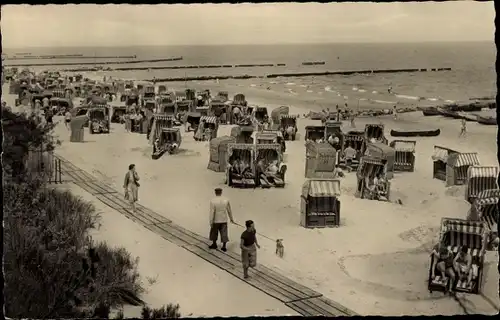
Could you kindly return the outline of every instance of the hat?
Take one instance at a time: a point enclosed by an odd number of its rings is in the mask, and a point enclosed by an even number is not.
[[[216,192],[222,192],[222,188],[218,188],[220,187],[216,188],[213,190]]]

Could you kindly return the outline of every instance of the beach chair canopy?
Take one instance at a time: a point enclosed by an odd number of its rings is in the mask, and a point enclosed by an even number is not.
[[[416,142],[417,141],[410,141],[396,140],[391,142],[391,146],[393,147],[396,152],[402,152],[413,153],[415,152]]]
[[[431,157],[433,161],[441,161],[445,163],[447,163],[449,154],[458,153],[460,152],[454,150],[443,147],[438,146],[434,146],[434,149],[432,157]]]
[[[457,167],[469,166],[478,165],[480,164],[477,153],[456,153],[458,154],[453,154],[448,157],[448,161],[447,164],[453,167]]]
[[[207,123],[217,124],[218,122],[218,118],[214,116],[203,116],[200,118],[200,122],[203,121],[205,121]]]
[[[370,157],[371,158],[378,158],[385,159],[392,156],[393,158],[395,155],[395,149],[383,143],[379,142],[376,142],[372,143],[368,143],[366,148],[365,155]]]
[[[310,196],[313,197],[338,197],[341,195],[340,180],[336,179],[315,179],[311,180],[307,180],[303,185],[302,190],[302,195],[305,199]]]
[[[273,132],[257,132],[256,135],[256,139],[261,140],[269,141],[273,141],[277,139],[278,136],[277,133]]]
[[[443,218],[441,222],[440,237],[441,243],[451,248],[453,252],[457,252],[460,246],[467,246],[472,250],[476,250],[476,254],[483,247],[485,238],[489,232],[484,222],[480,221],[470,221],[461,219],[449,218]]]
[[[247,150],[254,151],[255,149],[255,145],[251,144],[241,143],[230,143],[232,144],[228,144],[228,151],[230,154],[232,150]]]
[[[478,217],[480,221],[484,221],[490,230],[497,231],[497,225],[499,216],[498,203],[500,200],[500,189],[488,189],[480,192],[474,202],[473,205],[479,216]]]
[[[259,144],[255,145],[255,147],[257,151],[266,150],[273,150],[278,152],[279,154],[281,151],[281,147],[279,144],[275,143],[269,143],[267,144]]]
[[[235,142],[235,138],[230,136],[222,136],[220,137],[214,138],[210,140],[210,147],[217,147],[221,145],[222,144],[234,143]]]
[[[499,170],[498,167],[490,166],[481,166],[473,165],[468,168],[468,173],[467,171],[468,178],[488,178],[492,177],[494,178],[498,177]]]

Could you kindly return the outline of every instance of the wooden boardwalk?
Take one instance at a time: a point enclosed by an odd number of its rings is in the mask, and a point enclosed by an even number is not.
[[[130,206],[121,193],[97,179],[85,171],[80,169],[62,157],[58,156],[61,160],[62,176],[63,182],[72,182],[87,191],[109,207],[121,213],[125,216],[167,240],[187,250],[272,297],[279,300],[292,309],[304,316],[351,316],[356,315],[353,311],[325,297],[321,294],[294,281],[265,266],[259,265],[254,269],[249,271],[250,279],[244,279],[241,264],[241,258],[239,254],[232,252],[225,252],[208,249],[209,240],[178,225],[159,214],[143,206],[138,204],[134,214],[129,210]]]

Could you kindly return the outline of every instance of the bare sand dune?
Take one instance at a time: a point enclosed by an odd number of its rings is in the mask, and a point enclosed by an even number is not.
[[[77,144],[67,142],[69,134],[61,125],[57,130],[63,142],[59,152],[76,165],[91,172],[97,171],[116,187],[121,189],[125,172],[129,163],[135,163],[141,179],[140,202],[192,231],[208,236],[208,201],[212,196],[214,187],[222,186],[226,195],[231,199],[236,221],[241,223],[247,219],[255,220],[258,232],[272,239],[283,238],[286,249],[284,260],[274,256],[274,241],[261,237],[260,263],[279,269],[284,274],[361,314],[394,315],[457,315],[463,311],[454,299],[428,294],[426,286],[429,264],[428,250],[437,239],[437,228],[442,217],[465,217],[469,206],[464,199],[465,187],[445,188],[444,183],[432,178],[432,160],[433,146],[437,144],[464,151],[479,152],[483,164],[496,165],[494,141],[496,128],[470,124],[467,138],[458,140],[460,122],[436,117],[424,117],[419,113],[401,114],[398,121],[388,118],[357,119],[357,127],[362,129],[366,123],[385,123],[387,138],[391,128],[441,128],[440,137],[417,138],[416,172],[396,174],[391,186],[393,199],[401,199],[404,205],[361,200],[354,197],[356,182],[355,173],[350,173],[342,182],[342,200],[341,227],[331,229],[305,229],[299,226],[299,197],[304,179],[305,154],[304,141],[287,142],[287,158],[288,168],[285,189],[270,189],[242,190],[223,187],[224,175],[206,170],[208,155],[208,143],[194,141],[191,134],[183,134],[182,153],[153,161],[144,135],[126,133],[122,126],[114,125],[110,135],[86,135],[87,143]],[[248,102],[274,107],[281,105],[293,105],[291,113],[307,113],[313,106],[301,99],[294,100],[285,93],[279,94],[257,89],[235,90],[234,86],[218,84],[215,89],[246,93]],[[497,292],[496,270],[488,266],[485,270],[487,282],[482,292],[499,304]],[[481,297],[469,295],[471,312],[491,314],[498,312]],[[237,239],[242,231],[240,227],[231,224],[229,250],[238,251]],[[303,133],[305,126],[316,121],[299,119],[299,133]],[[229,125],[219,128],[219,136],[230,133]],[[487,262],[493,264],[497,258],[494,253],[487,253]]]

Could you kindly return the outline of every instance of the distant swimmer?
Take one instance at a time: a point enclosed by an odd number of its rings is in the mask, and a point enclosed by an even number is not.
[[[466,125],[466,121],[467,120],[463,119],[461,121],[461,130],[459,136],[460,137],[465,137],[467,132],[466,132],[467,130]]]
[[[388,93],[390,94],[394,93],[392,91],[393,89],[391,85],[388,89]]]
[[[393,114],[394,120],[397,120],[398,118],[397,110],[397,106],[395,105],[394,104],[393,110]]]

